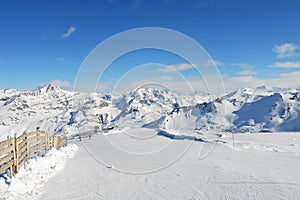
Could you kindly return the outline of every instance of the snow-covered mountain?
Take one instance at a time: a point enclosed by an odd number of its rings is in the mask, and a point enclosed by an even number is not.
[[[137,127],[156,128],[170,130],[219,130],[238,132],[284,131],[300,131],[300,89],[275,89],[264,87],[254,88],[243,88],[218,98],[198,94],[188,95],[181,95],[166,91],[149,88],[138,88],[129,93],[119,94],[82,93],[66,91],[49,84],[35,90],[21,91],[13,89],[0,90],[0,137],[4,138],[15,133],[20,134],[24,131],[30,131],[38,127],[48,131],[52,134],[71,134],[114,126],[120,129],[128,127]]]

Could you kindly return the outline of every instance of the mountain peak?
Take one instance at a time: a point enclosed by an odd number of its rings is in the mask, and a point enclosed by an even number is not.
[[[38,90],[42,93],[48,93],[61,91],[62,89],[57,86],[54,85],[50,83],[48,83],[42,86],[38,87]]]

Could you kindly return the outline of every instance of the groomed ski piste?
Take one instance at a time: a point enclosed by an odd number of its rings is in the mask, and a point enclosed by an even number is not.
[[[58,150],[53,149],[43,156],[33,158],[11,179],[8,174],[2,174],[0,180],[0,199],[300,199],[300,176],[298,172],[300,164],[300,123],[299,109],[300,97],[299,89],[283,89],[262,87],[258,88],[244,88],[220,97],[215,97],[208,95],[180,95],[167,91],[139,88],[129,93],[117,95],[94,93],[90,94],[69,92],[51,85],[48,85],[33,91],[0,90],[1,98],[0,114],[1,119],[0,132],[1,140],[16,133],[20,133],[40,127],[40,129],[48,131],[52,134],[66,136],[68,145]],[[92,131],[91,139],[84,137],[80,141],[77,135]]]

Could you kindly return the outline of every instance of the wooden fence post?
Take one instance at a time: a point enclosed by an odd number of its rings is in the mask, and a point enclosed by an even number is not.
[[[39,129],[37,126],[36,133],[36,141],[39,143],[35,144],[40,148],[40,143],[38,142],[42,141],[40,139]],[[42,155],[40,153],[40,149],[37,154],[38,154],[38,156]]]
[[[13,144],[15,143],[11,143],[11,137],[9,136],[7,136],[7,140],[9,141],[9,146],[15,145]],[[12,178],[13,172],[13,166],[10,166],[10,178]],[[9,153],[13,153],[14,156],[14,147],[13,150]],[[13,159],[14,159],[14,158],[13,157]]]
[[[47,152],[49,149],[49,133],[47,132],[45,132],[45,148]]]
[[[51,136],[50,139],[49,149],[52,149],[53,145],[53,136]]]
[[[25,133],[25,137],[24,140],[26,140],[26,156],[27,154],[26,158],[27,156],[26,160],[27,159],[24,163],[24,168],[26,168],[26,164],[28,160],[30,157],[30,153],[29,149],[30,151],[29,147],[28,134],[25,130],[23,133],[23,136]]]
[[[57,148],[57,137],[53,137],[53,146],[56,150]]]
[[[26,142],[26,149],[27,159],[31,158],[30,157],[30,153],[29,144],[28,137],[28,133],[24,131],[23,135],[24,134],[26,134],[25,138]]]
[[[14,167],[17,157],[16,159],[15,146],[15,138],[11,137],[10,136],[11,144],[9,145],[13,146],[13,149],[11,153],[13,153],[13,165],[11,167],[11,173],[15,174],[15,170]]]
[[[13,149],[15,149],[14,156],[14,173],[17,173],[18,171],[18,141],[16,136],[17,136],[15,132],[14,137],[14,144],[15,148]]]

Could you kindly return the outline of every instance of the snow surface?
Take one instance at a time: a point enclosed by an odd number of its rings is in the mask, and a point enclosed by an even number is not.
[[[157,135],[146,140],[137,139],[134,135],[148,136],[158,134],[154,129],[130,129],[125,133],[93,136],[92,140],[85,140],[76,143],[79,147],[78,152],[73,159],[68,160],[66,167],[59,173],[48,181],[41,189],[41,199],[300,199],[300,176],[298,172],[300,165],[300,133],[285,133],[239,134],[235,136],[235,144],[233,148],[230,134],[219,138],[222,142],[214,143],[211,136],[210,142],[205,141],[184,139],[173,139]],[[185,147],[190,147],[177,161],[176,159]]]
[[[48,181],[52,177],[62,171],[66,164],[68,159],[74,157],[75,154],[78,148],[76,144],[71,144],[58,150],[54,149],[50,150],[44,157],[38,157],[29,159],[25,166],[21,168],[17,174],[11,178],[5,174],[3,177],[0,177],[0,199],[14,200],[15,199],[21,200],[24,199],[38,199],[40,194],[41,194],[40,190],[44,183]]]

